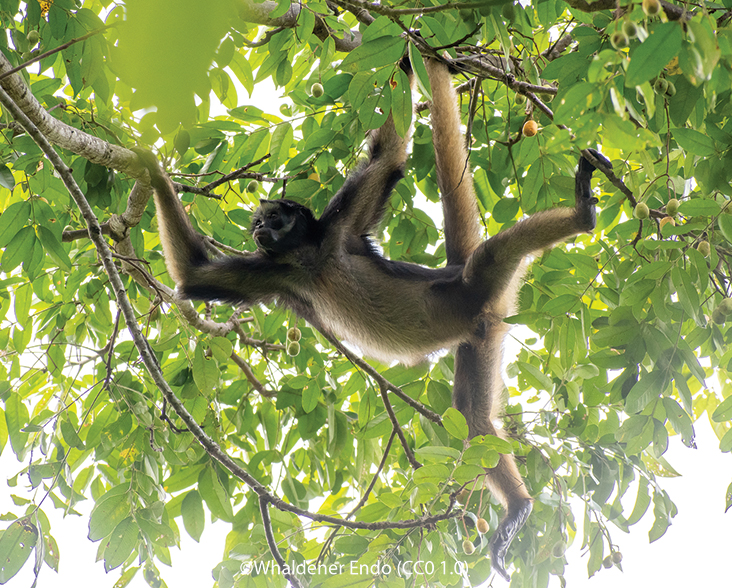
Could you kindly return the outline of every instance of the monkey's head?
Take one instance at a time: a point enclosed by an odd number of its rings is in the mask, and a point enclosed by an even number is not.
[[[277,200],[260,200],[260,206],[253,215],[250,231],[258,248],[268,254],[275,255],[288,252],[294,249],[310,239],[315,234],[314,226],[317,222],[312,213],[307,207],[286,199]]]

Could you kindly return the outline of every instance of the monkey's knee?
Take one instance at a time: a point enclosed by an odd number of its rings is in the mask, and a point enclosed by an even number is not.
[[[508,508],[505,516],[499,524],[490,541],[489,546],[491,554],[491,564],[497,573],[503,577],[506,581],[510,581],[510,576],[505,568],[505,558],[507,551],[516,535],[524,525],[532,510],[532,500],[529,498],[525,498],[519,501],[513,501]]]

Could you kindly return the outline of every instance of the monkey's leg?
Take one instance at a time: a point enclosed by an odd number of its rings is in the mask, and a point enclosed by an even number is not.
[[[432,94],[431,116],[433,140],[436,161],[437,181],[440,190],[443,209],[447,264],[463,264],[470,254],[482,241],[479,222],[479,212],[473,186],[473,179],[469,163],[469,157],[461,130],[461,122],[458,98],[452,83],[452,76],[444,64],[436,60],[430,59],[426,63]]]
[[[575,208],[562,207],[536,213],[492,237],[479,246],[467,261],[464,273],[465,282],[471,287],[475,288],[488,300],[499,299],[512,282],[517,271],[525,257],[530,254],[547,248],[574,235],[592,231],[595,225],[595,206],[598,201],[592,194],[590,180],[595,167],[583,158],[580,158],[575,184]],[[610,167],[610,162],[598,152],[594,152],[600,161]]]
[[[468,422],[470,437],[488,434],[504,437],[503,433],[493,425],[493,421],[500,413],[503,407],[501,402],[503,387],[501,373],[503,340],[509,327],[498,319],[491,325],[486,317],[482,322],[477,334],[471,341],[460,344],[455,354],[455,379],[453,395],[453,406],[463,414]],[[505,569],[505,557],[511,542],[525,523],[532,509],[532,500],[525,486],[512,455],[501,455],[497,466],[487,471],[487,485],[493,494],[505,507],[505,514],[490,540],[491,564],[498,573],[507,580],[511,579]]]

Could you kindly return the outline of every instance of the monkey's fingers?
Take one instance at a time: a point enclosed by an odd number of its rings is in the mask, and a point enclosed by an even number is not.
[[[525,523],[532,509],[532,501],[527,499],[517,507],[510,508],[494,533],[490,541],[491,563],[496,572],[503,577],[506,581],[510,581],[510,576],[505,568],[505,557],[508,549],[515,536]]]
[[[601,153],[594,149],[590,148],[586,150],[605,167],[612,170],[612,164],[608,158],[607,158]],[[597,169],[591,162],[583,157],[580,157],[579,164],[579,172],[589,172],[590,174]]]

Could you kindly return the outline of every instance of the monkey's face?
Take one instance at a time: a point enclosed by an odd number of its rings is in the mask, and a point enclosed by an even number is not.
[[[286,201],[280,200],[276,201],[262,200],[260,206],[255,212],[252,218],[251,233],[259,249],[271,254],[282,253],[298,245],[292,241],[297,232],[293,231],[298,221],[298,216],[296,208]]]

